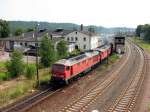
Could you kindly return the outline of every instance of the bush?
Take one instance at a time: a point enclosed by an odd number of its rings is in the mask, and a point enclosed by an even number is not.
[[[6,70],[7,68],[8,73],[11,78],[18,77],[18,76],[23,74],[24,70],[24,63],[22,59],[22,57],[23,57],[21,52],[15,51],[10,55],[10,61],[7,61],[5,65],[6,65]]]
[[[0,72],[0,81],[4,81],[8,79],[8,75],[4,72]]]
[[[41,41],[39,50],[40,52],[39,51],[40,54],[40,58],[41,56],[40,60],[40,64],[45,67],[50,67],[56,59],[56,53],[54,49],[52,41],[48,38],[48,34],[44,35],[44,36]]]
[[[69,55],[71,56],[75,56],[79,54],[79,53],[82,51],[78,49],[74,49]]]
[[[69,55],[68,54],[67,50],[68,50],[66,41],[62,40],[57,44],[57,48],[56,46],[57,50],[58,59],[64,58]]]
[[[36,69],[34,65],[27,65],[25,75],[27,79],[32,79],[34,77]]]

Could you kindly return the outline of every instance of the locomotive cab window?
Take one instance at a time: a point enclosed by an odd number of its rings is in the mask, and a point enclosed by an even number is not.
[[[64,66],[62,65],[53,65],[52,68],[54,71],[64,72]]]
[[[69,70],[71,68],[68,66],[67,65],[66,70]]]

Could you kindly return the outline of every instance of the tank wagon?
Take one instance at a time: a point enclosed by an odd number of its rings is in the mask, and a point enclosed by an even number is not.
[[[84,53],[79,55],[72,58],[66,59],[62,59],[58,61],[52,65],[52,71],[51,69],[52,76],[51,81],[53,82],[62,83],[66,82],[64,83],[68,84],[69,80],[77,76],[81,73],[83,73],[88,70],[93,69],[91,68],[95,66],[95,65],[99,63],[110,55],[112,51],[111,45],[104,45],[103,47],[97,48],[95,50],[84,52]]]

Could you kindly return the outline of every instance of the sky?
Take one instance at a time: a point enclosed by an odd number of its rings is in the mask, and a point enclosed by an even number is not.
[[[11,20],[33,21],[59,22],[72,23],[87,25],[94,25],[108,27],[130,27],[135,28],[140,24],[149,24],[150,22],[150,0],[0,0],[0,19]]]

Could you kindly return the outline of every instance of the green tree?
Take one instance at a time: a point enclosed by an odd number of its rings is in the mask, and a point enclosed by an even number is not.
[[[14,33],[15,36],[18,36],[22,34],[23,33],[23,29],[19,28],[18,27]]]
[[[88,29],[89,32],[91,32],[95,33],[95,28],[90,26]]]
[[[145,24],[142,29],[142,31],[144,34],[144,40],[150,43],[150,25],[149,24]]]
[[[54,54],[56,54],[53,46],[51,41],[48,37],[48,33],[47,35],[46,33],[42,39],[40,46],[40,54],[41,58],[40,61],[42,65],[42,66],[47,67],[51,66],[51,64],[55,61],[56,57],[55,59],[56,55]]]
[[[67,56],[68,55],[67,48],[68,50],[67,46],[67,43],[63,40],[61,40],[57,45],[57,52],[58,58],[63,58]]]
[[[10,61],[8,61],[6,62],[6,66],[8,73],[11,78],[17,77],[23,74],[24,70],[24,63],[22,59],[23,56],[21,52],[15,51],[10,55]]]
[[[139,36],[140,36],[140,33],[142,33],[142,29],[143,25],[138,25],[136,29],[136,35]]]
[[[30,32],[35,30],[32,28],[27,28],[26,32]]]
[[[1,38],[8,37],[9,36],[10,30],[8,22],[4,20],[0,19],[0,38],[3,37]]]

